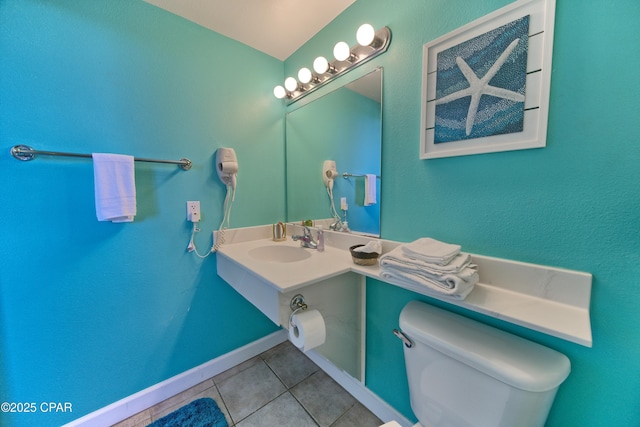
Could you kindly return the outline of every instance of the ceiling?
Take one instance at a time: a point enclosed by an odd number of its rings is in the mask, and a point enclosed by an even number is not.
[[[207,28],[252,47],[280,60],[284,61],[356,0],[325,0],[321,2],[310,0],[145,0],[145,1]]]

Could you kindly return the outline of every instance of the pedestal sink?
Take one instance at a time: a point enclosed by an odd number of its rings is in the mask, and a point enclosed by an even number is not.
[[[248,255],[256,260],[270,262],[288,263],[301,261],[309,258],[311,249],[305,249],[301,247],[287,246],[274,244],[257,247],[249,250]]]

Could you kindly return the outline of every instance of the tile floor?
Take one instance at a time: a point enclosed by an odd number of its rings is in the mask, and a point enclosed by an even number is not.
[[[198,398],[207,397],[213,398],[224,413],[230,427],[368,427],[377,427],[384,423],[364,407],[293,345],[288,340],[257,356],[119,423],[114,427],[143,427]]]

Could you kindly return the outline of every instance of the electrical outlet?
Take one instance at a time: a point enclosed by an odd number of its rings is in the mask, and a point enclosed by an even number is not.
[[[188,201],[186,202],[187,210],[187,220],[195,223],[200,221],[200,201]]]

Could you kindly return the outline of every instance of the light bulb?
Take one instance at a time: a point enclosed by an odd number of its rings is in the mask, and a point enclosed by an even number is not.
[[[274,88],[273,93],[276,98],[281,99],[285,97],[286,96],[286,92],[284,87],[279,85]]]
[[[291,92],[295,91],[298,87],[298,84],[295,78],[291,77],[289,77],[285,80],[284,84],[285,88],[290,92]]]
[[[372,25],[368,24],[363,24],[358,28],[356,36],[357,42],[362,46],[368,46],[372,44],[374,40],[375,36],[375,31]]]
[[[310,70],[307,68],[301,68],[298,73],[298,79],[301,83],[306,84],[310,82],[312,78],[312,74]]]
[[[339,61],[344,61],[348,59],[351,55],[350,49],[349,45],[345,42],[341,41],[336,44],[333,51],[334,57]]]
[[[329,67],[329,65],[327,59],[321,56],[319,57],[318,57],[314,60],[313,65],[314,71],[319,74],[323,74],[328,71]]]

